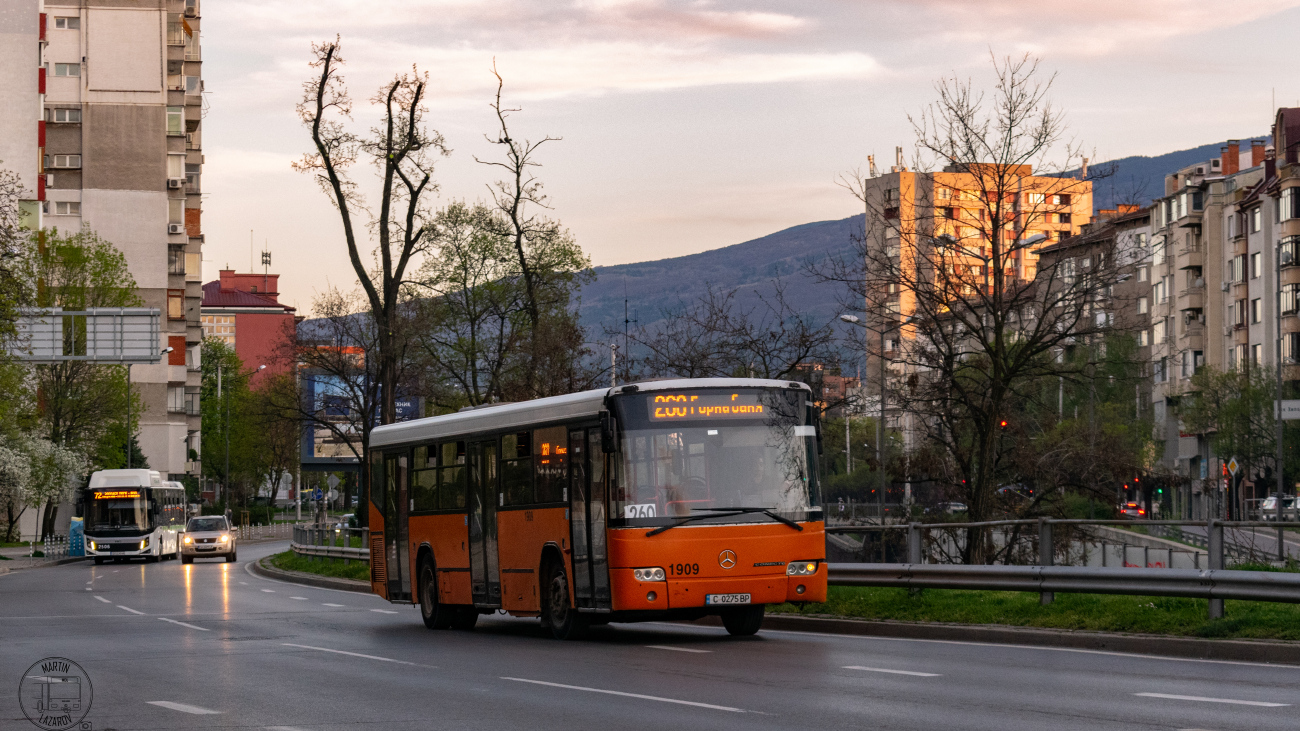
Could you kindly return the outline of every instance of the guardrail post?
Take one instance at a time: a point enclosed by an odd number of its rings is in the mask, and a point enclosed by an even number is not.
[[[923,563],[922,550],[922,530],[919,522],[910,522],[908,529],[908,563],[913,564],[919,564]]]
[[[1039,566],[1052,566],[1054,559],[1052,524],[1049,518],[1039,517]],[[1046,606],[1054,602],[1054,592],[1040,592],[1040,605]]]
[[[1208,518],[1207,523],[1208,545],[1208,562],[1210,571],[1217,571],[1224,569],[1224,557],[1223,528],[1215,518]],[[1222,618],[1224,614],[1224,600],[1220,598],[1210,598],[1208,602],[1208,618],[1213,619]]]
[[[349,533],[351,529],[345,526],[342,530],[343,546],[350,549],[351,545]],[[343,562],[345,566],[350,564],[347,552],[343,553]]]

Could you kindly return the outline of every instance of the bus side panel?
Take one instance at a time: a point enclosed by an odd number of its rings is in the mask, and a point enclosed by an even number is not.
[[[542,550],[546,543],[552,542],[563,550],[568,551],[568,524],[563,507],[522,510],[510,510],[498,513],[498,527],[503,609],[520,612],[540,612],[539,577]]]
[[[384,547],[384,531],[385,527],[382,513],[371,501],[368,505],[369,515],[369,526],[371,571],[370,575],[372,592],[388,599],[386,565]]]
[[[426,544],[432,549],[436,568],[439,594],[438,601],[449,604],[472,604],[469,568],[468,531],[465,515],[461,514],[412,516],[409,520],[411,547],[411,566],[418,567],[419,552]]]

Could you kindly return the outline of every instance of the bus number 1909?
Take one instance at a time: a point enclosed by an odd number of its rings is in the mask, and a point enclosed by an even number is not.
[[[698,562],[697,564],[669,564],[669,574],[682,576],[691,575],[698,575],[700,570]]]

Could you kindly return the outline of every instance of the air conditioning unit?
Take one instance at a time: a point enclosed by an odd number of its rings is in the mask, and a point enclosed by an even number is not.
[[[1230,336],[1232,333],[1232,327],[1230,326],[1225,326],[1224,329],[1224,336]]]
[[[45,184],[46,188],[54,188],[54,177],[53,173],[46,173],[45,178]]]
[[[184,183],[184,179],[180,178],[170,178],[167,182],[168,189],[181,189]]]
[[[181,234],[185,233],[185,225],[180,223],[168,223],[168,234]]]
[[[193,18],[197,17],[197,9],[193,6],[184,8],[184,13],[185,17],[189,18]]]
[[[1229,291],[1230,286],[1230,282],[1223,282],[1221,285],[1221,291],[1225,292]]]

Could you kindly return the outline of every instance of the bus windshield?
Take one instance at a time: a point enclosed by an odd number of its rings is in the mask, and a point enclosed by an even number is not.
[[[146,532],[150,530],[147,501],[142,488],[131,490],[107,490],[91,492],[87,501],[86,516],[86,532],[91,533],[122,532]]]
[[[725,522],[772,521],[760,511],[771,511],[792,520],[820,520],[816,460],[816,436],[802,390],[742,389],[721,392],[713,388],[678,392],[653,392],[619,397],[622,475],[611,497],[611,517],[615,525],[665,525],[685,516],[703,516],[718,511],[720,520],[728,510],[748,510],[752,513],[726,516]]]

